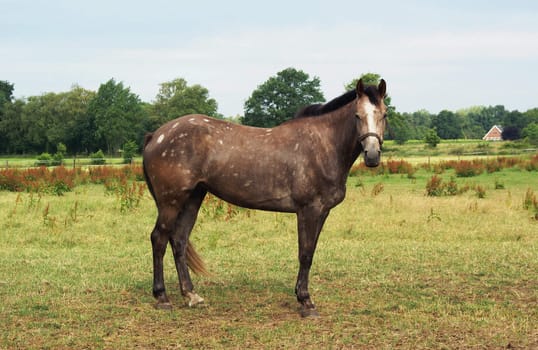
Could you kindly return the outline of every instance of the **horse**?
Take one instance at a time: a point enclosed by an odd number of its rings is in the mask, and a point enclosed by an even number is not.
[[[292,119],[272,128],[262,128],[240,125],[199,114],[187,115],[168,122],[145,137],[143,156],[143,169],[148,188],[158,208],[157,220],[151,234],[153,261],[153,295],[156,300],[155,308],[168,309],[173,308],[165,291],[163,272],[163,258],[169,242],[172,249],[181,292],[189,306],[203,305],[204,299],[195,293],[188,268],[195,273],[207,273],[204,263],[189,240],[201,203],[208,192],[232,204],[246,208],[281,212],[296,213],[297,220],[299,269],[295,287],[295,292],[302,317],[319,316],[308,289],[309,274],[320,233],[331,209],[344,200],[346,189],[346,181],[350,168],[362,152],[366,167],[379,166],[386,122],[386,107],[384,103],[386,84],[383,78],[378,85],[365,85],[361,79],[357,83],[356,88],[326,103],[308,106],[299,111]]]

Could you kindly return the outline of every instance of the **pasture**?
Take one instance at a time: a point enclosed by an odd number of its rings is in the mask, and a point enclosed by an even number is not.
[[[177,279],[170,248],[165,258],[165,280],[174,309],[169,312],[153,308],[151,246],[149,237],[157,212],[148,191],[128,195],[99,184],[81,184],[59,197],[50,193],[0,192],[0,348],[58,349],[83,348],[102,349],[133,348],[217,348],[450,349],[525,349],[538,347],[538,215],[532,201],[538,194],[538,173],[511,166],[492,173],[454,179],[458,186],[470,190],[451,196],[432,197],[424,194],[433,171],[420,168],[411,176],[403,174],[374,174],[360,172],[348,180],[346,200],[332,211],[322,232],[311,271],[311,293],[322,318],[301,320],[293,290],[298,266],[296,221],[294,215],[239,209],[213,198],[206,199],[191,238],[213,276],[193,277],[196,291],[208,301],[206,307],[186,308],[177,287]],[[439,175],[447,182],[455,173],[451,168]]]

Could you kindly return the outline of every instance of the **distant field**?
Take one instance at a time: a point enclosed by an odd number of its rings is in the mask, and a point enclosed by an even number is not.
[[[465,140],[444,140],[434,148],[430,148],[421,140],[410,140],[402,145],[397,145],[394,141],[388,140],[383,144],[384,152],[384,158],[403,158],[414,163],[420,163],[427,162],[433,158],[436,160],[445,159],[470,159],[480,157],[519,155],[527,155],[536,153],[537,150],[526,145],[516,142],[486,142],[482,140]],[[0,168],[13,167],[31,167],[36,165],[37,160],[37,156],[0,156]],[[66,167],[90,165],[91,159],[87,157],[75,157],[70,156],[64,159],[64,164]],[[107,157],[105,160],[107,165],[121,165],[124,160],[120,157]],[[134,163],[141,163],[142,159],[140,156],[134,159]]]
[[[295,215],[239,209],[212,198],[203,205],[192,239],[214,276],[193,278],[197,290],[209,303],[205,308],[189,309],[182,303],[170,250],[165,259],[166,284],[175,307],[171,312],[153,309],[150,232],[157,214],[152,200],[146,191],[138,202],[130,202],[120,189],[91,184],[81,185],[61,196],[42,193],[0,192],[0,348],[58,349],[199,348],[279,348],[336,349],[345,348],[392,349],[538,349],[538,222],[533,208],[524,206],[530,195],[538,196],[538,173],[515,167],[468,178],[456,177],[453,169],[439,174],[446,182],[453,178],[459,188],[468,187],[468,191],[454,196],[426,197],[426,184],[434,174],[421,168],[410,178],[406,174],[376,175],[365,173],[349,178],[346,200],[332,212],[322,232],[311,274],[311,292],[322,317],[317,320],[301,320],[293,290],[298,267]],[[484,198],[478,197],[477,186],[484,188]]]

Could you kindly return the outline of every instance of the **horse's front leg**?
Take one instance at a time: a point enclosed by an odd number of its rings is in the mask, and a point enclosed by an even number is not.
[[[315,208],[303,208],[297,213],[298,227],[299,253],[299,260],[300,266],[295,291],[298,301],[301,305],[301,317],[314,317],[319,316],[314,304],[311,299],[308,289],[309,278],[309,274],[320,232],[329,213],[328,209],[325,211]]]

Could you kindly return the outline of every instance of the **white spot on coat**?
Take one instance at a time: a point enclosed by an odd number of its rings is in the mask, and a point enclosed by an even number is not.
[[[165,152],[162,152],[161,156],[164,157],[166,157],[167,151],[163,151]]]
[[[159,145],[164,139],[164,134],[162,134],[158,137],[157,142]]]
[[[177,123],[174,123],[172,127],[173,129],[177,127],[179,124],[179,122],[175,122]]]

